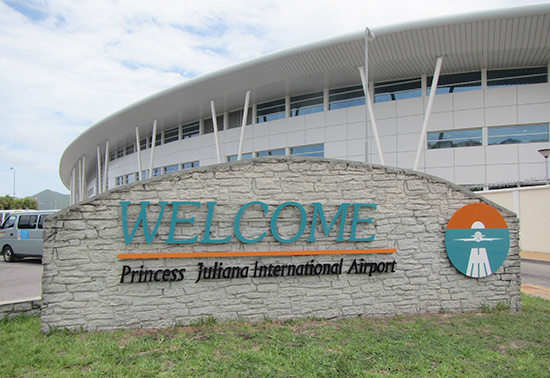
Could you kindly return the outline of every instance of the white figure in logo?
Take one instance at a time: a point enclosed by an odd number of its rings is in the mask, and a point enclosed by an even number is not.
[[[486,248],[471,248],[467,271],[467,275],[471,277],[478,278],[488,276],[492,273],[487,253]],[[481,221],[477,221],[472,224],[471,230],[477,230],[472,236],[472,238],[458,239],[454,239],[457,240],[467,242],[474,242],[476,243],[493,241],[497,240],[501,240],[501,238],[486,238],[480,230],[485,229],[485,225]]]

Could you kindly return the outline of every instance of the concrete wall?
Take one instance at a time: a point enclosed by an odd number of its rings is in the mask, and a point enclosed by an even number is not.
[[[482,196],[516,213],[519,217],[520,221],[521,243],[521,249],[525,251],[540,252],[545,252],[550,253],[550,233],[548,232],[550,222],[549,218],[550,210],[550,186],[543,186],[541,187],[530,187],[499,190],[480,192]]]
[[[316,317],[324,318],[469,311],[504,303],[517,310],[521,307],[518,221],[513,213],[499,208],[509,227],[511,239],[510,252],[502,267],[493,275],[478,280],[464,276],[452,266],[445,251],[444,238],[446,226],[452,215],[465,204],[484,202],[482,198],[440,179],[409,171],[354,162],[312,158],[287,157],[258,159],[186,170],[121,187],[87,202],[65,209],[48,218],[45,228],[42,323],[44,332],[56,328],[78,329],[153,328],[189,323],[211,316],[220,320],[239,319],[253,320]],[[378,209],[362,208],[359,218],[373,217],[372,223],[361,223],[357,228],[357,236],[365,238],[375,233],[375,241],[337,242],[338,224],[327,237],[317,226],[317,241],[306,241],[312,227],[306,226],[304,236],[291,243],[281,243],[274,238],[269,227],[269,220],[277,206],[287,201],[295,201],[303,205],[311,223],[313,202],[321,202],[329,220],[333,218],[341,203],[376,203]],[[177,217],[196,219],[193,223],[175,229],[175,239],[188,239],[195,235],[203,236],[206,220],[206,201],[217,201],[212,224],[212,238],[232,237],[229,243],[168,244],[171,214],[170,204],[151,245],[146,243],[143,228],[139,229],[131,243],[125,244],[122,226],[120,201],[131,201],[128,218],[131,230],[140,210],[139,201],[151,201],[149,223],[154,223],[160,211],[160,201],[198,201],[202,203],[201,210],[187,206]],[[342,273],[312,275],[203,279],[197,282],[200,264],[211,267],[216,264],[251,269],[256,265],[342,264]],[[146,253],[178,253],[329,250],[354,250],[359,249],[395,249],[396,253],[333,254],[310,256],[269,256],[218,258],[206,257],[194,258],[122,259],[120,254]],[[266,232],[265,239],[253,244],[241,243],[233,234],[233,220],[240,207],[251,201],[262,201],[270,206],[267,217],[260,209],[247,209],[240,230],[249,239]],[[295,235],[299,227],[300,214],[296,208],[288,208],[279,217],[278,231],[285,239]],[[139,271],[168,271],[165,282],[141,282]],[[350,272],[354,262],[386,267],[380,272],[357,274]],[[345,240],[349,239],[352,228],[350,214],[345,221]],[[133,284],[123,273],[128,269],[135,271]]]

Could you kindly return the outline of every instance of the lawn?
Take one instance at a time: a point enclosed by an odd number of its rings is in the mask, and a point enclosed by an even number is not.
[[[45,335],[41,333],[39,317],[20,317],[0,321],[1,377],[72,377],[77,376],[98,377],[275,377],[373,377],[389,375],[407,377],[431,376],[498,377],[550,377],[550,301],[523,295],[523,312],[510,312],[503,308],[474,313],[382,318],[362,318],[327,320],[264,321],[260,323],[237,322],[221,323],[206,318],[201,324],[157,330],[106,331],[98,332],[55,332]]]

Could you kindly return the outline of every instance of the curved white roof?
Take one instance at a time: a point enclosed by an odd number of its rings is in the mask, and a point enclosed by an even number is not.
[[[251,101],[256,103],[283,97],[289,94],[306,93],[328,87],[344,86],[360,82],[357,67],[365,65],[365,30],[354,33],[273,53],[221,70],[192,79],[156,94],[119,111],[90,127],[68,146],[60,161],[60,178],[68,188],[73,165],[85,154],[91,165],[95,158],[97,145],[103,145],[108,138],[112,146],[132,141],[136,126],[150,131],[153,120],[157,119],[161,128],[191,122],[211,116],[209,102],[214,99],[218,114],[242,108],[246,90],[252,90]],[[539,66],[550,64],[550,4],[541,4],[458,16],[372,29],[375,38],[369,41],[369,80],[377,82],[432,74],[437,56],[445,56],[442,72],[457,72],[487,68]]]

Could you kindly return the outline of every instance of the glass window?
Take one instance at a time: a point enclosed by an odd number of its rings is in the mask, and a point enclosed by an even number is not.
[[[15,225],[16,217],[17,216],[12,215],[6,220],[2,226],[2,229],[9,228],[13,227]]]
[[[124,176],[120,176],[116,177],[116,186],[119,186],[124,185]]]
[[[137,174],[133,173],[125,176],[125,180],[126,184],[128,184],[132,183],[136,181],[136,175]]]
[[[18,228],[21,229],[35,229],[37,224],[37,220],[38,216],[36,215],[21,215],[19,218],[18,224]]]
[[[148,145],[147,147],[148,142],[147,144],[147,138],[144,138],[140,140],[140,150],[144,150],[147,149]]]
[[[477,146],[481,146],[483,140],[481,127],[476,129],[446,131],[430,132],[427,137],[428,141],[428,149],[453,148],[458,147]]]
[[[153,171],[153,175],[152,175],[153,177],[160,176],[162,173],[162,168],[158,167],[160,168],[154,168]]]
[[[112,152],[111,154],[110,152],[109,159],[110,161],[114,161],[116,158],[116,152]]]
[[[246,153],[241,155],[241,160],[250,159],[253,157],[253,153]],[[228,162],[237,161],[238,155],[230,155],[232,156],[228,156]]]
[[[488,144],[491,145],[514,144],[524,143],[549,142],[549,126],[548,122],[543,124],[526,125],[518,126],[496,127],[488,127]]]
[[[144,180],[148,178],[148,170],[143,170],[141,173],[141,180]]]
[[[128,145],[127,144],[125,151],[125,155],[128,155],[134,153],[134,145],[133,143]]]
[[[176,127],[165,131],[164,134],[164,144],[176,141],[179,139],[179,127]]]
[[[329,90],[329,110],[332,110],[350,107],[364,105],[365,101],[364,93],[362,85],[354,86],[342,88],[334,89]]]
[[[258,152],[257,155],[258,157],[271,156],[281,156],[285,155],[285,149],[283,148],[281,149],[279,149],[267,151]]]
[[[164,167],[164,172],[166,173],[176,171],[179,169],[179,165],[177,164],[173,164],[175,165],[172,165]]]
[[[436,94],[449,93],[454,93],[481,89],[481,71],[470,72],[440,75],[436,92]],[[427,93],[429,96],[430,93],[433,76],[429,76],[427,82]]]
[[[257,105],[257,123],[262,123],[285,118],[285,98],[277,100],[262,103]]]
[[[500,86],[516,85],[531,84],[544,83],[548,82],[548,67],[539,67],[519,68],[509,69],[487,70],[487,86],[491,87]]]
[[[49,215],[40,215],[38,223],[38,229],[43,229],[43,224],[45,220],[48,216]]]
[[[214,126],[212,118],[209,118],[204,120],[204,134],[214,133]],[[222,131],[224,129],[223,126],[224,121],[223,120],[223,114],[216,117],[218,131]]]
[[[422,93],[421,88],[421,78],[415,78],[411,79],[374,83],[374,103],[399,100],[417,97],[421,97]]]
[[[324,157],[324,146],[323,144],[320,144],[316,145],[304,146],[298,147],[294,147],[290,149],[290,151],[291,155],[310,156],[320,157]]]
[[[231,129],[241,127],[244,113],[244,110],[236,110],[238,111],[230,112],[228,115],[228,129]],[[252,124],[252,110],[251,106],[248,110],[247,115],[247,123],[245,124],[249,125]]]
[[[190,162],[182,163],[182,169],[188,169],[192,168],[199,167],[199,161],[192,161],[194,162]]]
[[[120,158],[124,156],[124,148],[119,148],[116,152],[116,158]]]
[[[199,136],[200,132],[200,125],[199,121],[198,121],[188,124],[182,126],[182,139],[185,139],[197,136]]]
[[[296,96],[292,96],[290,99],[290,113],[291,117],[321,112],[324,110],[323,99],[323,91]]]

